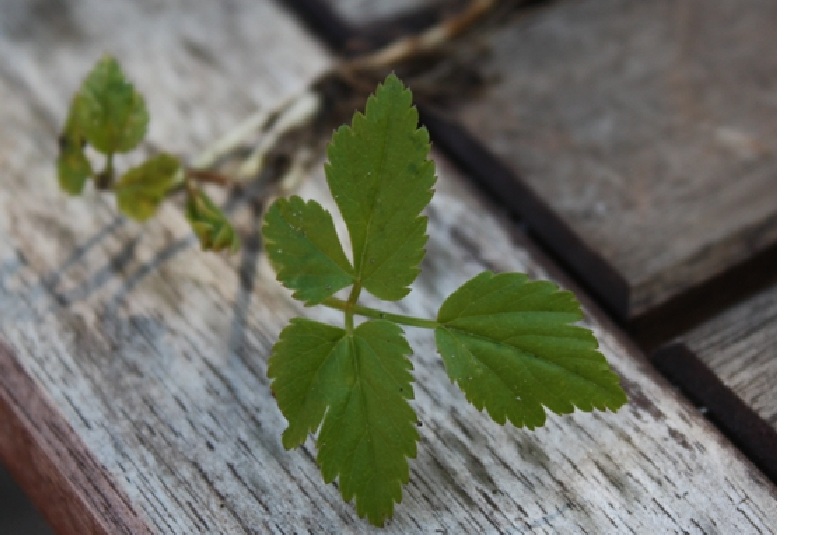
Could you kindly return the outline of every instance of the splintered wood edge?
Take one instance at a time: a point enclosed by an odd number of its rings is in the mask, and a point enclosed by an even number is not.
[[[114,481],[111,475],[94,457],[41,389],[21,365],[12,351],[0,337],[0,459],[57,534],[147,534],[153,532],[133,507],[129,499]]]

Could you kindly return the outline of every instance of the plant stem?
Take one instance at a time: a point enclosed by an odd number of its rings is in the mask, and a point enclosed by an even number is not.
[[[345,313],[345,326],[348,333],[352,333],[354,327],[353,320],[354,311],[357,306],[357,302],[361,291],[361,285],[359,281],[356,281],[346,302],[342,302],[342,309]]]
[[[186,167],[184,170],[186,177],[202,183],[207,183],[216,184],[224,187],[228,187],[232,185],[230,178],[222,174],[209,170]]]
[[[105,156],[105,166],[103,172],[96,176],[96,184],[97,189],[104,190],[110,189],[113,183],[114,179],[113,153],[107,153]]]
[[[359,305],[354,302],[346,301],[336,298],[331,297],[322,302],[323,305],[336,309],[341,310],[345,312],[345,324],[348,318],[352,323],[352,315],[355,314],[376,319],[383,319],[404,325],[421,328],[434,329],[440,326],[438,321],[391,313]]]

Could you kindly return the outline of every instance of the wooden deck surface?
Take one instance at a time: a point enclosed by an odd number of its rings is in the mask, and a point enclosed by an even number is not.
[[[312,440],[300,449],[286,452],[279,441],[285,423],[270,394],[265,376],[267,356],[282,327],[294,313],[333,320],[335,312],[301,308],[276,281],[257,240],[260,187],[225,200],[246,244],[236,256],[201,253],[178,204],[167,204],[144,226],[117,216],[112,197],[87,191],[77,199],[60,193],[53,173],[57,138],[69,99],[100,54],[112,52],[145,95],[152,117],[148,144],[192,156],[253,110],[280,102],[304,90],[332,66],[333,54],[282,6],[268,0],[238,2],[188,1],[172,3],[12,0],[0,18],[0,45],[7,59],[0,67],[0,270],[0,458],[58,533],[198,533],[373,532],[341,498],[336,488],[321,481]],[[618,412],[549,417],[546,427],[533,432],[497,425],[470,406],[446,376],[428,333],[410,330],[421,439],[403,501],[384,532],[407,533],[591,533],[612,532],[771,533],[776,531],[776,486],[686,398],[668,384],[633,341],[590,296],[585,285],[564,272],[520,227],[441,151],[436,151],[438,189],[430,209],[430,241],[422,273],[401,312],[431,316],[446,295],[479,270],[522,271],[576,290],[607,359],[621,378],[630,403]],[[584,2],[540,3],[487,38],[496,59],[487,68],[521,66],[532,54],[499,62],[501,49],[513,56],[511,35],[529,31],[526,42],[558,36],[571,20],[593,37],[612,24],[627,25],[635,2],[619,1],[617,10]],[[749,120],[762,148],[740,156],[743,180],[753,193],[746,203],[732,193],[700,196],[725,211],[736,205],[754,221],[775,220],[765,189],[775,151],[767,132],[767,107],[735,112]],[[493,110],[501,124],[544,120],[545,115],[526,116],[524,78],[507,74],[496,87],[456,112],[473,129]],[[320,164],[311,165],[297,193],[329,203]],[[544,137],[525,138],[510,126],[505,140],[484,139],[493,152],[507,142],[510,154]],[[748,317],[765,322],[775,307],[775,288],[764,295]],[[491,100],[494,91],[522,90],[502,113]],[[657,34],[647,30],[633,42],[635,52],[646,53]],[[675,198],[695,205],[693,185],[681,185]],[[596,162],[602,154],[582,144],[572,149]],[[712,325],[737,324],[730,310]],[[765,13],[767,2],[755,2],[745,13]],[[763,56],[760,67],[763,86],[769,72]],[[734,217],[722,231],[735,236]],[[705,181],[719,173],[706,165]],[[675,284],[656,295],[682,291]],[[671,130],[688,136],[684,123]],[[322,147],[326,131],[311,142]],[[740,66],[754,63],[740,54]],[[620,16],[603,17],[608,8]]]

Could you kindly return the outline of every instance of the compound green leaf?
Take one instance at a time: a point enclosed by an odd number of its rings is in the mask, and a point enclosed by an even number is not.
[[[199,239],[202,250],[220,251],[226,249],[236,250],[240,244],[232,226],[225,215],[202,190],[189,187],[186,205],[186,217],[190,223],[193,230]]]
[[[105,56],[96,65],[84,81],[72,105],[72,112],[75,116],[77,128],[95,149],[104,154],[122,153],[130,151],[140,143],[145,136],[149,117],[143,98],[126,79],[117,61],[109,56]]]
[[[354,280],[353,269],[343,251],[330,214],[315,201],[307,202],[296,196],[285,199],[278,199],[266,213],[262,233],[267,253],[280,281],[287,287],[295,291],[294,296],[309,305],[317,304],[341,289],[351,285]]]
[[[350,126],[343,126],[336,131],[328,148],[327,180],[334,198],[348,227],[353,248],[353,264],[356,276],[364,288],[377,297],[387,300],[398,300],[410,292],[408,287],[417,276],[424,253],[427,219],[419,215],[431,200],[435,178],[433,163],[427,158],[430,146],[427,130],[418,126],[418,112],[412,105],[412,96],[395,75],[390,75],[368,100],[364,116],[357,112]]]
[[[402,486],[409,478],[408,458],[415,458],[418,437],[415,414],[407,401],[413,398],[411,368],[408,356],[411,350],[398,326],[388,321],[376,320],[363,323],[351,332],[309,320],[296,318],[283,331],[273,349],[268,372],[278,404],[289,425],[282,437],[285,448],[293,448],[304,442],[308,434],[316,432],[321,427],[317,441],[317,461],[327,484],[338,478],[340,491],[346,502],[355,498],[357,513],[377,526],[393,515],[394,504],[401,502]]]
[[[450,377],[464,392],[468,400],[480,410],[485,409],[496,422],[503,424],[508,420],[516,426],[533,428],[544,424],[546,417],[543,406],[558,414],[572,412],[575,407],[584,411],[609,409],[615,410],[627,402],[619,380],[597,348],[597,342],[592,331],[572,324],[582,319],[582,313],[574,296],[545,281],[529,281],[524,274],[511,273],[495,275],[485,271],[466,283],[445,300],[439,311],[436,343]]]
[[[176,181],[176,176],[180,169],[180,163],[178,159],[166,154],[160,154],[125,172],[115,186],[116,197],[119,208],[123,213],[139,221],[146,220],[154,214],[159,204]]]

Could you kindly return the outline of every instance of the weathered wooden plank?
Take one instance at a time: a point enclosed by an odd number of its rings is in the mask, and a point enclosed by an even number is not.
[[[777,310],[776,287],[772,287],[725,311],[710,321],[681,336],[678,341],[686,344],[699,358],[715,372],[718,377],[765,420],[776,429],[777,419],[777,377],[776,324]]]
[[[5,184],[0,193],[0,333],[21,371],[0,376],[4,386],[24,374],[73,431],[153,531],[162,533],[326,531],[369,531],[332,486],[322,484],[312,444],[288,453],[279,444],[285,424],[268,392],[265,359],[281,327],[293,313],[334,320],[333,311],[305,310],[291,301],[253,244],[232,258],[199,252],[179,208],[168,204],[145,226],[118,218],[110,198],[90,193],[73,200],[59,193],[53,174],[54,142],[68,98],[101,48],[115,52],[145,92],[154,117],[149,138],[184,154],[193,153],[253,107],[299,90],[327,64],[312,42],[290,26],[275,5],[249,2],[236,6],[199,2],[152,12],[141,4],[110,2],[101,8],[102,27],[86,21],[95,3],[76,3],[54,19],[25,15],[45,27],[80,21],[59,46],[35,35],[0,33],[9,61],[0,67],[0,163]],[[622,377],[632,403],[616,414],[582,414],[550,419],[546,428],[531,432],[498,426],[469,406],[445,375],[428,333],[408,331],[417,381],[415,407],[423,424],[421,442],[403,502],[388,527],[390,532],[577,532],[634,531],[773,532],[776,525],[775,489],[686,402],[667,390],[651,368],[586,299],[604,353]],[[429,211],[431,236],[423,274],[401,312],[429,316],[447,294],[481,269],[526,271],[533,276],[566,280],[440,158],[438,193]],[[330,202],[318,168],[299,190],[302,195]],[[242,203],[232,213],[246,231],[257,223]],[[129,27],[118,28],[104,15],[125,9]],[[153,29],[157,34],[143,47],[128,46]],[[187,39],[203,46],[197,53],[180,43]]]
[[[638,316],[770,247],[776,240],[776,100],[775,1],[767,0],[714,2],[684,0],[661,2],[580,0],[550,3],[529,9],[487,37],[488,53],[480,68],[490,83],[481,98],[468,102],[453,116],[518,175],[526,195],[533,195],[540,203],[520,202],[524,217],[624,319]],[[495,189],[512,191],[508,178],[495,172]],[[544,227],[547,212],[557,218]]]

